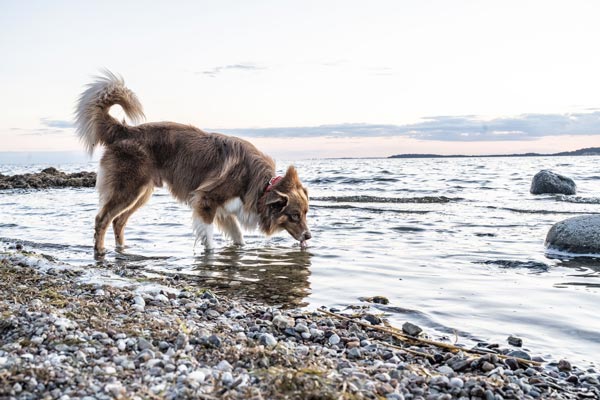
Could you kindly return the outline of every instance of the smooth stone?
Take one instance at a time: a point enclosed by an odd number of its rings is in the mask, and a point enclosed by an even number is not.
[[[220,340],[219,336],[212,334],[214,335],[209,336],[208,341],[213,347],[217,347],[217,348],[221,346],[221,338]]]
[[[142,337],[139,337],[137,342],[138,348],[141,351],[148,349],[152,349],[153,347],[153,346],[149,341]]]
[[[583,215],[566,219],[555,224],[551,227],[546,237],[545,243],[547,247],[574,253],[600,253],[600,215]]]
[[[200,370],[196,370],[187,375],[187,378],[186,378],[188,382],[195,382],[201,384],[204,382],[205,378],[206,377],[204,372]]]
[[[223,360],[217,364],[216,369],[220,371],[226,371],[224,372],[231,371],[232,371],[233,368],[229,362],[225,360]]]
[[[339,344],[341,340],[339,336],[340,335],[334,334],[330,336],[328,340],[329,344],[334,345]]]
[[[290,328],[294,326],[294,320],[291,318],[280,315],[274,317],[272,321],[273,325],[280,329],[281,330],[285,330],[286,328]]]
[[[516,347],[521,347],[523,343],[522,339],[514,336],[509,336],[507,340],[508,344],[509,344]]]
[[[412,336],[417,336],[424,330],[418,326],[409,322],[405,322],[402,326],[402,331],[406,334]]]
[[[571,371],[572,367],[569,361],[562,359],[558,362],[558,366],[559,371]]]
[[[462,379],[457,377],[454,377],[450,379],[449,384],[450,387],[462,388],[464,385],[464,383]]]
[[[219,312],[213,309],[210,309],[206,311],[205,314],[208,319],[218,319],[221,315]]]
[[[360,349],[358,348],[350,348],[347,353],[347,357],[350,359],[357,359],[362,357],[362,353]]]
[[[146,304],[144,298],[138,295],[133,298],[133,302],[136,306],[137,305],[144,307]]]
[[[175,343],[175,348],[178,349],[182,349],[186,347],[188,343],[189,339],[188,340],[188,335],[182,332],[180,332],[177,337]],[[159,345],[159,349],[161,345],[161,343],[160,342]]]
[[[367,321],[371,324],[374,325],[378,325],[382,323],[382,319],[372,314],[367,314],[362,318]]]
[[[527,360],[531,360],[531,356],[527,353],[523,351],[519,350],[513,350],[515,351],[510,351],[507,355],[508,357],[512,357],[519,358]]]
[[[572,179],[553,172],[549,170],[542,170],[533,177],[530,189],[530,193],[535,194],[560,194],[571,195],[576,194],[576,184]]]
[[[444,375],[449,375],[453,373],[454,373],[454,371],[451,367],[444,365],[442,365],[436,369],[438,372]]]
[[[277,343],[277,339],[272,335],[268,333],[264,333],[259,337],[259,341],[261,345],[263,345],[267,347],[273,347],[278,344]]]

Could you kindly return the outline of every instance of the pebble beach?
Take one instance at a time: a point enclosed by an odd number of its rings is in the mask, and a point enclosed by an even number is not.
[[[518,349],[518,338],[511,338],[512,344],[480,343],[475,348],[462,348],[453,344],[453,338],[440,342],[429,341],[427,333],[408,321],[402,328],[386,324],[385,316],[377,315],[364,305],[344,309],[286,309],[215,294],[199,287],[190,287],[175,277],[144,281],[123,275],[117,284],[87,282],[85,269],[65,268],[55,261],[28,251],[17,243],[0,254],[0,399],[217,399],[499,399],[600,399],[599,373],[593,369],[583,370],[565,360],[550,363]],[[385,302],[385,298],[374,297],[368,301]]]

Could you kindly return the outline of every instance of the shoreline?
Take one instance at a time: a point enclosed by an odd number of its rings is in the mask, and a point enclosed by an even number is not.
[[[32,253],[13,250],[0,254],[0,398],[99,398],[231,398],[332,398],[442,399],[461,398],[546,398],[567,399],[600,397],[599,373],[571,366],[567,361],[539,366],[534,363],[519,362],[514,356],[503,358],[497,344],[478,349],[489,354],[475,354],[412,340],[400,340],[398,336],[389,333],[379,317],[365,309],[344,310],[345,318],[321,312],[298,309],[281,309],[232,297],[218,296],[209,291],[167,278],[151,284],[124,278],[119,285],[97,284],[81,281],[84,270],[72,270]]]

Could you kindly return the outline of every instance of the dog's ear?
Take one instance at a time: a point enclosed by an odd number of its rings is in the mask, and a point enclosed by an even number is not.
[[[294,166],[292,165],[290,165],[287,170],[285,176],[285,178],[290,179],[298,179],[298,175],[296,170]]]
[[[266,205],[273,208],[278,212],[283,211],[288,204],[289,197],[285,194],[276,190],[272,190],[274,191],[269,192],[265,201]]]

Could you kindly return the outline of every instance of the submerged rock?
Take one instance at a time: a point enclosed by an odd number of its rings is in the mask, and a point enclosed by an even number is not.
[[[600,253],[600,215],[584,215],[567,219],[554,224],[549,231],[546,238],[546,246],[565,251],[576,253]]]
[[[572,179],[555,173],[549,170],[542,170],[533,177],[530,192],[533,194],[560,194],[571,195],[576,194],[576,184]]]

